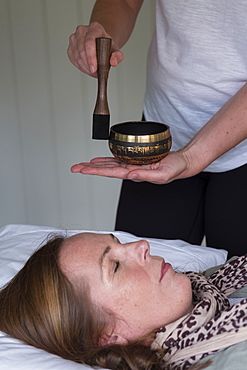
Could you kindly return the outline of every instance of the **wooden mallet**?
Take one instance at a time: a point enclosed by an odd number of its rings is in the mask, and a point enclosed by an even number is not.
[[[96,103],[95,108],[93,114],[93,129],[92,138],[100,140],[108,140],[109,138],[110,114],[107,97],[107,84],[110,67],[111,43],[112,40],[109,38],[102,37],[100,38],[96,38],[96,48],[98,68],[98,89]]]

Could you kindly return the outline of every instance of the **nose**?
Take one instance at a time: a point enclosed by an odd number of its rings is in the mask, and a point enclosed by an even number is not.
[[[135,242],[133,242],[128,244],[128,251],[131,255],[140,265],[144,266],[147,262],[148,259],[150,255],[150,248],[149,243],[145,240],[139,240]]]

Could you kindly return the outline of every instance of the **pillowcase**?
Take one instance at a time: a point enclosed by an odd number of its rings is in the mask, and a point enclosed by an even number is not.
[[[0,287],[6,284],[23,266],[31,254],[40,246],[45,243],[48,237],[55,234],[62,234],[66,236],[70,236],[87,230],[65,230],[54,228],[29,225],[6,225],[0,229]],[[0,370],[68,370],[90,369],[90,367],[72,362],[50,354],[20,342],[3,333],[0,333]],[[151,254],[162,256],[168,262],[172,264],[175,269],[181,272],[190,270],[197,271],[203,271],[211,267],[225,263],[227,256],[227,251],[200,246],[192,245],[180,240],[165,240],[161,239],[145,238],[150,244]],[[119,239],[121,243],[127,243],[142,239],[131,234],[117,231],[112,233]],[[106,234],[110,231],[86,231]]]
[[[217,370],[221,369],[226,370],[246,370],[247,365],[247,341],[244,341],[237,344],[215,354],[205,357],[203,360],[199,361],[199,364],[204,364],[207,360],[211,360],[211,364],[204,370]]]

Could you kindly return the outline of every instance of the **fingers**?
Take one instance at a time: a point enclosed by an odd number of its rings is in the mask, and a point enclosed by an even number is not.
[[[118,164],[122,163],[122,162],[114,157],[97,157],[93,158],[90,162],[91,163],[95,163],[97,164],[99,162],[107,163],[110,162],[108,163]]]
[[[95,41],[95,37],[101,37],[96,35],[101,33],[100,29],[99,31],[93,29],[89,26],[85,26],[79,25],[76,29],[75,33],[72,34],[69,39],[69,44],[67,52],[70,61],[77,68],[83,72],[87,74],[92,76],[96,76],[97,67],[96,52]]]
[[[164,177],[159,169],[160,165],[158,163],[151,165],[146,165],[142,166],[138,165],[129,165],[120,161],[113,157],[98,157],[93,159],[89,162],[83,162],[76,164],[71,167],[71,172],[84,174],[95,175],[106,177],[124,179],[128,179],[137,182],[148,181],[153,183],[158,184],[164,183]]]
[[[109,165],[102,165],[96,164],[98,165],[93,165],[89,163],[83,163],[81,164],[75,165],[71,167],[71,171],[74,173],[78,173],[85,174],[94,175],[113,178],[126,179],[129,171],[128,169],[120,166],[116,166],[108,164]]]
[[[96,77],[97,75],[97,70],[96,45],[95,39],[98,37],[110,37],[102,26],[97,22],[92,22],[89,26],[85,26],[81,25],[77,27],[75,33],[72,34],[69,39],[69,44],[67,52],[69,59],[74,66],[83,72],[91,76]],[[114,67],[118,65],[124,58],[122,53],[114,42],[112,42],[112,54],[110,60],[110,64]]]
[[[98,157],[100,158],[95,158],[93,159],[89,162],[82,162],[78,164],[73,165],[71,168],[71,172],[76,173],[81,172],[84,168],[86,172],[87,171],[91,168],[106,168],[108,167],[113,168],[117,167],[121,165],[119,161],[113,158],[112,158]]]
[[[135,169],[139,167],[134,165],[128,165],[113,158],[95,158],[90,162],[84,162],[76,164],[71,167],[71,172],[76,173],[95,175],[106,177],[117,178],[122,179],[126,179],[130,171]]]
[[[181,153],[175,152],[171,152],[159,162],[148,165],[129,165],[122,162],[113,157],[100,157],[92,159],[89,163],[82,162],[71,167],[71,171],[74,173],[78,173],[102,176],[107,177],[131,180],[137,182],[145,181],[156,184],[165,184],[180,178],[185,178],[186,174],[187,164],[186,160]]]
[[[135,182],[139,182],[146,181],[158,184],[164,183],[164,176],[157,170],[143,169],[136,165],[130,165],[124,164],[118,161],[108,159],[100,158],[100,161],[95,161],[98,159],[95,159],[89,163],[83,163],[77,164],[71,167],[71,172],[84,174],[101,176],[106,177],[123,179],[127,179],[131,180]]]

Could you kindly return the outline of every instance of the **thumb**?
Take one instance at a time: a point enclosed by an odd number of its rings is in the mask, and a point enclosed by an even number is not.
[[[123,53],[119,50],[117,50],[113,52],[110,59],[110,63],[112,67],[116,67],[124,58],[124,57]]]
[[[166,176],[159,171],[157,170],[153,170],[147,169],[149,170],[141,169],[137,169],[139,170],[130,171],[128,175],[127,174],[127,179],[137,182],[147,181],[148,182],[156,184],[164,184],[166,181]]]

